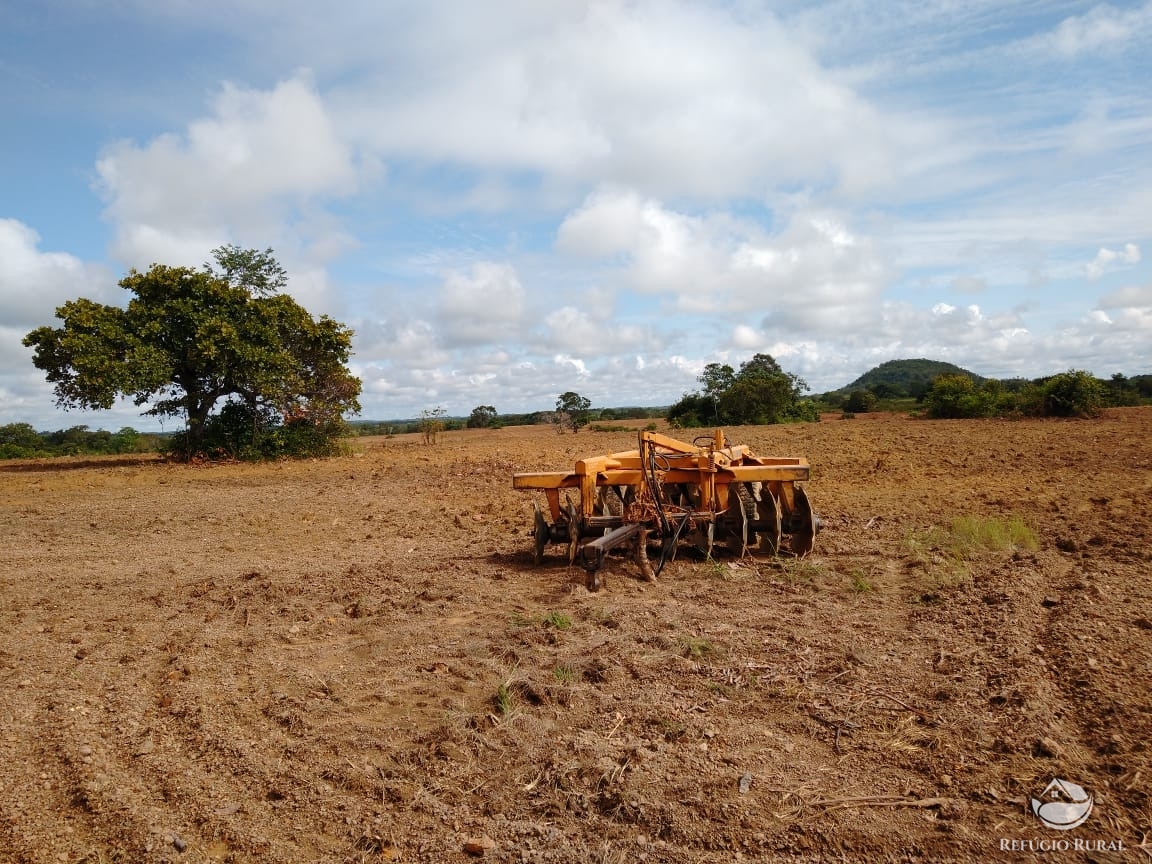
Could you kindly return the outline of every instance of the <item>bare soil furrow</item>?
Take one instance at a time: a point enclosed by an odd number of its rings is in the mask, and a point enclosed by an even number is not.
[[[650,584],[625,555],[610,555],[601,592],[591,594],[556,546],[539,569],[532,564],[531,497],[510,489],[513,471],[568,468],[575,459],[635,447],[634,432],[557,435],[551,427],[460,431],[429,447],[409,437],[356,440],[347,458],[294,463],[184,467],[149,459],[55,460],[0,465],[0,862],[286,862],[466,861],[547,862],[911,861],[1052,860],[1051,853],[1003,846],[1009,841],[1080,840],[1061,860],[1130,861],[1152,824],[1152,690],[1152,409],[1116,409],[1097,421],[926,421],[897,416],[726,431],[761,454],[806,455],[814,469],[808,488],[825,527],[810,558],[703,559],[686,549]],[[1048,830],[1029,807],[1054,777],[1080,785],[1094,798],[1089,820],[1071,832]],[[1016,525],[1027,532],[1000,545],[973,533]]]

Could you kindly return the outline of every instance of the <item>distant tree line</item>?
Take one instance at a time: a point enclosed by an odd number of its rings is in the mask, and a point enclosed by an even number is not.
[[[164,438],[159,435],[139,432],[131,427],[125,427],[114,433],[104,430],[91,431],[86,425],[78,425],[65,430],[38,432],[28,423],[15,423],[0,426],[0,459],[20,459],[83,455],[108,455],[155,452]]]
[[[813,399],[801,398],[808,387],[802,379],[784,371],[770,355],[758,354],[735,370],[725,364],[709,364],[698,379],[702,390],[686,394],[671,407],[642,407],[592,408],[589,400],[570,390],[558,397],[556,410],[501,414],[491,405],[477,405],[466,419],[446,417],[443,407],[427,408],[419,419],[351,422],[346,429],[352,436],[422,434],[426,443],[434,443],[439,432],[518,425],[555,425],[561,430],[576,431],[589,423],[594,430],[611,421],[668,419],[673,426],[739,425],[818,420],[820,410],[839,409],[849,414],[920,405],[929,418],[970,418],[1010,416],[1093,417],[1105,408],[1152,403],[1152,375],[1127,376],[1118,373],[1105,380],[1079,369],[1035,379],[986,379],[963,371],[938,375],[930,382],[910,381],[905,385],[882,381],[846,392],[827,393]],[[38,432],[27,422],[0,426],[0,460],[79,455],[108,455],[170,451],[175,435],[141,433],[127,426],[114,433],[81,425],[52,432]],[[244,441],[251,435],[251,416],[238,404],[229,402],[214,420],[218,434]],[[293,434],[292,422],[280,428],[271,423],[264,436]]]
[[[667,415],[667,407],[635,407],[595,408],[583,405],[587,398],[570,391],[558,397],[558,409],[519,413],[500,413],[491,405],[476,406],[467,417],[447,417],[440,408],[425,409],[424,416],[418,418],[376,421],[352,421],[348,423],[351,434],[361,436],[423,434],[426,430],[429,417],[433,412],[439,411],[434,420],[442,425],[438,431],[457,431],[465,429],[499,428],[504,426],[553,425],[570,432],[574,421],[578,430],[586,425],[622,420],[661,419]]]
[[[1102,381],[1085,370],[1073,370],[1023,383],[990,379],[978,382],[965,375],[944,375],[934,380],[922,399],[926,415],[933,418],[969,418],[1007,416],[1097,417],[1106,406],[1139,404],[1138,387],[1130,390],[1114,377],[1113,382]]]
[[[1082,417],[1098,416],[1104,408],[1140,405],[1152,401],[1152,375],[1127,376],[1117,373],[1107,380],[1097,378],[1087,371],[1073,369],[1066,372],[1034,379],[987,379],[965,372],[942,374],[927,382],[912,382],[906,387],[885,382],[878,382],[846,392],[823,394],[819,399],[823,406],[850,414],[905,407],[912,402],[923,407],[926,416],[939,419],[1017,416]]]

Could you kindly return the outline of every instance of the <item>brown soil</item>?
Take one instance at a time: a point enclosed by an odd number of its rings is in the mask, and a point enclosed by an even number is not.
[[[577,458],[635,447],[634,433],[558,434],[542,427],[452,433],[432,447],[408,437],[362,440],[346,459],[267,465],[176,466],[145,459],[0,463],[0,862],[382,862],[387,861],[726,862],[736,860],[1134,860],[1152,819],[1152,690],[1152,408],[1113,411],[1099,421],[927,422],[898,416],[727,431],[761,455],[806,455],[814,467],[808,490],[825,523],[812,558],[699,561],[684,553],[651,585],[623,555],[606,564],[606,590],[590,595],[556,547],[542,568],[531,565],[531,496],[510,489],[513,471],[569,468]],[[955,550],[946,534],[960,516],[1022,519],[1036,531],[1038,549]],[[1047,830],[1027,805],[1056,776],[1081,785],[1095,797],[1091,818],[1075,831]],[[1106,849],[1089,853],[1038,851],[1060,841]]]

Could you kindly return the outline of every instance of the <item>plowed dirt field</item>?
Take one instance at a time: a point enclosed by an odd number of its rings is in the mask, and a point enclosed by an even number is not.
[[[605,590],[590,594],[557,546],[539,569],[532,564],[531,495],[511,490],[513,471],[571,468],[576,458],[635,448],[635,432],[560,434],[543,427],[453,432],[431,447],[411,437],[355,440],[351,456],[299,463],[189,467],[147,459],[0,462],[0,862],[594,862],[1136,860],[1152,852],[1144,837],[1152,823],[1152,408],[1114,410],[1099,420],[933,422],[892,415],[726,431],[760,455],[807,456],[814,469],[807,489],[825,524],[810,558],[678,559],[650,584],[623,555],[607,563]],[[1083,788],[1093,801],[1087,820],[1074,830],[1051,830],[1029,808],[1055,777]]]

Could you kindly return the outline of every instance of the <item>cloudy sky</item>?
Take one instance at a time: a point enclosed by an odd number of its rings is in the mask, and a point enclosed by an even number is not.
[[[130,403],[103,413],[62,412],[20,340],[71,297],[126,303],[118,279],[152,263],[199,266],[222,244],[273,250],[292,276],[288,291],[314,314],[327,313],[356,330],[354,370],[364,381],[364,418],[403,418],[437,405],[458,416],[483,403],[505,412],[549,409],[562,391],[575,390],[599,406],[668,404],[690,389],[706,362],[738,363],[763,350],[820,392],[842,386],[881,361],[920,357],[947,360],[988,376],[1038,376],[1077,367],[1106,376],[1152,372],[1152,4],[989,0],[659,0],[439,0],[423,3],[368,0],[5,0],[0,5],[0,424],[153,428]]]

